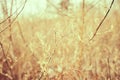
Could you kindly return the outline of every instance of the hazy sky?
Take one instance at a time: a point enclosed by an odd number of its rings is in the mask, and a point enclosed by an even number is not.
[[[25,15],[32,14],[33,14],[33,15],[37,13],[37,14],[41,14],[44,13],[44,12],[47,7],[47,0],[27,0],[27,3],[25,7],[23,12],[21,13]],[[70,0],[71,3],[74,4],[74,8],[77,8],[75,7],[80,6],[80,2],[84,1],[82,0]],[[94,4],[100,0],[85,0],[86,2],[87,3]],[[50,1],[54,4],[56,5],[62,0],[48,0]],[[17,6],[18,5],[22,5],[22,3],[20,1],[24,2],[24,0],[14,0],[18,2]],[[11,0],[8,0],[6,1],[10,3]],[[106,0],[104,0],[99,1],[103,3],[103,1],[104,1]],[[109,2],[111,2],[111,0],[107,0]]]
[[[44,12],[45,8],[46,10],[47,5],[47,1],[45,0],[28,0],[26,7],[24,11],[25,13],[29,13],[29,12],[33,14],[39,12],[37,11],[41,12]],[[85,0],[86,2],[87,3],[94,4],[99,1],[104,3],[105,0],[100,0],[102,1],[98,0]],[[84,1],[82,0],[70,0],[71,3],[76,4],[73,6],[79,6],[80,4],[80,2]],[[48,0],[55,4],[59,3],[61,0]],[[106,1],[111,2],[111,0],[108,0]]]
[[[29,13],[29,12],[33,14],[39,12],[37,11],[41,12],[44,12],[45,8],[46,10],[47,5],[47,1],[45,0],[28,0],[26,7],[24,11],[24,13]],[[80,4],[81,0],[69,0],[74,4],[76,5],[74,6],[78,6]],[[60,2],[60,0],[49,0],[54,4],[56,4]],[[90,0],[88,1],[92,1],[94,0]]]

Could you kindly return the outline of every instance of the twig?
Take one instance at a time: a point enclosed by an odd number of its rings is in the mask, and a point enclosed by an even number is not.
[[[26,43],[26,41],[22,32],[21,26],[19,22],[20,21],[17,22],[18,26],[19,32],[24,43]]]
[[[0,25],[6,21],[17,13],[18,9],[22,8],[21,7],[20,5],[14,12],[5,19],[4,20],[0,22]],[[6,12],[6,14],[7,14],[7,13]]]
[[[23,10],[26,4],[27,0],[25,0],[25,2],[22,8],[15,17],[11,23],[12,24],[8,24],[4,29],[0,31],[0,33],[4,32],[8,27],[9,29],[9,25],[13,24],[13,23],[17,18]],[[11,16],[12,16],[12,15],[11,14]],[[9,19],[9,18],[8,17],[8,19]],[[4,21],[3,20],[3,22],[4,22]],[[0,22],[0,24],[1,24],[1,23]]]
[[[10,25],[9,26],[10,28],[9,31],[10,31],[10,36],[9,36],[9,39],[10,39],[11,43],[13,43],[13,41],[12,41],[12,29],[11,26],[12,26],[11,21],[12,21],[11,17],[8,19]],[[10,15],[12,15],[12,9],[13,9],[13,0],[11,1]],[[13,44],[12,45],[13,45]]]
[[[10,48],[10,42],[8,48],[6,52],[6,56],[7,56]]]
[[[7,18],[8,13],[7,6],[7,1],[5,0],[1,2],[2,10],[5,18],[6,16]]]
[[[96,29],[94,34],[90,40],[90,41],[93,40],[93,39],[96,35],[101,26],[105,20],[109,13],[111,9],[114,2],[114,0],[112,0],[111,4],[107,12],[102,20]]]
[[[56,34],[56,30],[54,34],[55,34],[54,38],[55,37],[54,39],[55,43],[55,47],[53,52],[49,57],[48,64],[49,64],[53,56],[56,52],[57,45]]]
[[[82,13],[83,19],[82,18],[83,21],[83,26],[81,27],[84,27],[85,17],[85,0],[83,0],[83,5],[82,6],[83,10],[82,8],[83,15]]]
[[[112,80],[111,77],[111,72],[110,59],[110,54],[112,53],[109,52],[107,60],[108,69],[107,80]]]

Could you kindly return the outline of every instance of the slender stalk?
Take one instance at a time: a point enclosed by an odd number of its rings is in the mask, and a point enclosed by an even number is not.
[[[12,40],[12,30],[11,25],[12,27],[11,20],[12,22],[11,16],[8,20],[10,25],[9,24],[10,29],[9,27],[10,34],[9,38],[11,42],[12,43],[13,43]],[[10,15],[12,15],[13,2],[13,0],[11,2]]]
[[[95,32],[90,40],[90,41],[93,40],[93,39],[96,35],[101,26],[105,20],[109,13],[113,5],[114,1],[115,0],[112,0],[112,1],[109,8],[104,17],[99,24],[95,31]]]
[[[110,54],[109,52],[107,60],[108,66],[108,73],[107,80],[113,80],[111,79],[111,75],[110,62]]]
[[[85,14],[85,0],[83,0],[82,9],[82,14],[83,12],[82,16],[83,20],[82,18],[83,24],[82,28],[83,26],[84,28],[84,22],[85,22],[84,20],[85,16],[84,18]]]
[[[19,24],[19,20],[17,23],[20,34],[22,39],[25,44],[26,42],[26,41],[23,34],[20,23]]]
[[[85,0],[83,0],[82,7],[82,26],[80,26],[80,32],[81,40],[83,40],[84,33],[85,23]],[[79,44],[81,49],[80,53],[82,53],[80,55],[81,57],[84,50],[84,45],[80,40],[80,44]],[[81,45],[81,43],[82,43],[82,44]]]

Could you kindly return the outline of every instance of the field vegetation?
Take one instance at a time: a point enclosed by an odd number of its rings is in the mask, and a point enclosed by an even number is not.
[[[22,15],[22,11],[24,12],[25,6],[29,0],[23,0],[20,7],[16,8],[15,3],[19,0],[11,0],[11,2],[7,2],[7,0],[0,0],[1,9],[0,25],[0,80],[120,80],[120,23],[120,0],[115,0],[112,5],[112,0],[106,1],[108,0],[101,0],[93,4],[88,2],[84,0],[76,10],[73,9],[74,5],[68,3],[69,0],[64,0],[57,7],[48,0],[49,6],[42,15],[34,15],[28,14],[29,16]],[[98,31],[95,30],[99,27]],[[54,10],[48,8],[54,8]],[[110,11],[107,15],[108,10]],[[105,17],[106,13],[107,14],[106,18]],[[100,25],[101,21],[103,23]],[[112,6],[110,9],[110,5]]]

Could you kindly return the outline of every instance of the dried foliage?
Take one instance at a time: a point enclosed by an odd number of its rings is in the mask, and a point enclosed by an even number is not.
[[[61,7],[59,9],[49,1],[48,3],[57,10],[58,17],[51,19],[43,19],[39,17],[30,15],[30,18],[18,17],[24,8],[26,4],[27,0],[25,0],[23,5],[14,12],[13,10],[14,4],[14,0],[11,0],[11,4],[10,11],[7,5],[6,0],[2,3],[2,7],[4,18],[0,20],[0,80],[120,80],[120,34],[119,30],[120,26],[119,22],[120,10],[119,1],[114,3],[114,5],[109,16],[107,15],[111,8],[111,6],[106,14],[103,12],[108,10],[101,7],[100,9],[99,5],[93,8],[93,5],[89,4],[88,5],[85,1],[81,4],[83,8],[75,12],[73,12],[68,8],[68,4],[69,0],[64,0],[60,3]],[[96,26],[100,23],[101,29],[96,30]],[[93,35],[94,39],[90,40]],[[102,19],[105,14],[104,19]],[[113,2],[110,4],[113,5]],[[105,18],[107,16],[108,16],[106,19]],[[104,20],[104,24],[103,23]]]

